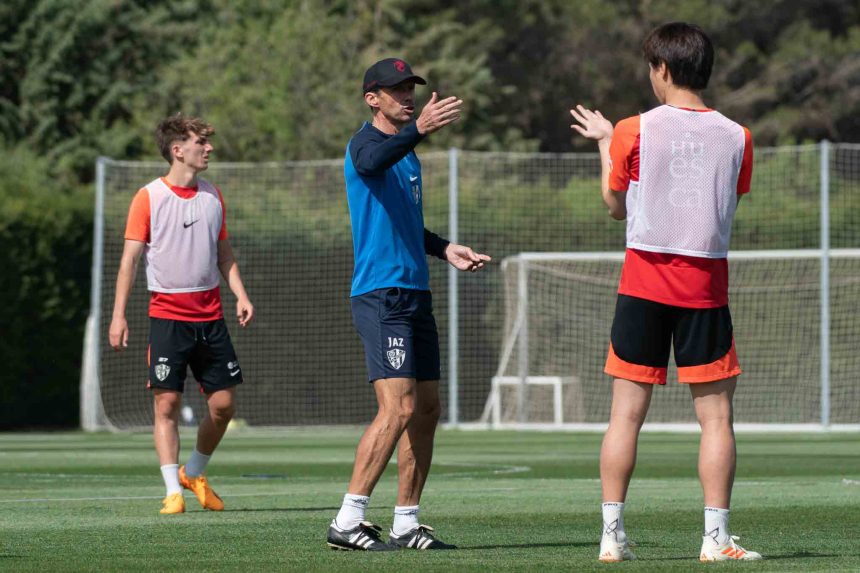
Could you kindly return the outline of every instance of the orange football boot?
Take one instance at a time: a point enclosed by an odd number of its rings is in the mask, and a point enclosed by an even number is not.
[[[183,513],[185,512],[185,502],[182,493],[175,493],[165,497],[162,502],[163,506],[159,513],[165,515]]]
[[[222,511],[224,508],[224,503],[209,485],[204,474],[194,477],[188,477],[185,472],[185,467],[184,465],[179,468],[179,481],[182,487],[193,492],[204,509],[215,511]]]

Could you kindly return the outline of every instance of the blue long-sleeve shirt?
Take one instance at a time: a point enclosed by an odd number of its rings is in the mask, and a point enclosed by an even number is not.
[[[423,139],[413,122],[394,135],[386,134],[366,122],[347,144],[344,169],[351,222],[355,261],[351,296],[356,296],[381,288],[399,287],[429,291],[429,272],[425,252],[444,259],[444,250],[448,243],[424,228],[422,192],[421,165],[413,149]]]

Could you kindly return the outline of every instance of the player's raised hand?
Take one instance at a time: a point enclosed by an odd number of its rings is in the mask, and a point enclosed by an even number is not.
[[[237,316],[240,326],[244,328],[254,319],[254,307],[248,299],[239,299],[237,302]]]
[[[125,317],[115,318],[112,319],[109,331],[109,341],[112,348],[116,351],[120,351],[128,346],[128,341],[129,333],[127,321]]]
[[[575,109],[571,109],[570,112],[576,122],[570,126],[585,137],[599,142],[603,140],[611,140],[614,132],[613,124],[602,115],[600,111],[596,110],[592,111],[581,105],[577,105]]]
[[[459,119],[463,101],[454,96],[439,100],[437,92],[433,92],[430,99],[423,109],[416,122],[416,126],[420,134],[427,135],[436,131],[445,126]]]
[[[446,259],[451,265],[460,270],[475,272],[484,267],[485,263],[491,261],[491,257],[484,254],[476,253],[470,248],[466,246],[453,243],[449,243],[445,250]]]

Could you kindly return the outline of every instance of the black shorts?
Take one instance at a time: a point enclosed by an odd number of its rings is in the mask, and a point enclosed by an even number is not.
[[[189,366],[202,391],[207,394],[234,386],[244,380],[224,319],[202,322],[194,322],[155,318],[150,318],[149,350],[148,354],[149,378],[147,387],[183,391],[188,366]]]
[[[682,383],[698,383],[715,381],[735,376],[741,373],[734,346],[732,321],[728,306],[713,308],[689,308],[673,306],[639,298],[619,294],[611,334],[611,341],[605,372],[617,378],[646,383],[665,384],[671,344],[674,344],[675,361],[678,368],[678,380]]]
[[[419,381],[440,379],[440,358],[437,328],[432,312],[432,297],[429,291],[408,289],[395,287],[376,290],[350,298],[353,320],[364,346],[369,381],[390,378],[413,378]]]

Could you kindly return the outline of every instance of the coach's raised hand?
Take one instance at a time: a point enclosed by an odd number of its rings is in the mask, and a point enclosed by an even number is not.
[[[434,132],[447,125],[459,119],[463,101],[454,96],[439,100],[437,92],[433,92],[429,101],[423,109],[416,122],[417,131],[422,135],[427,135]]]

